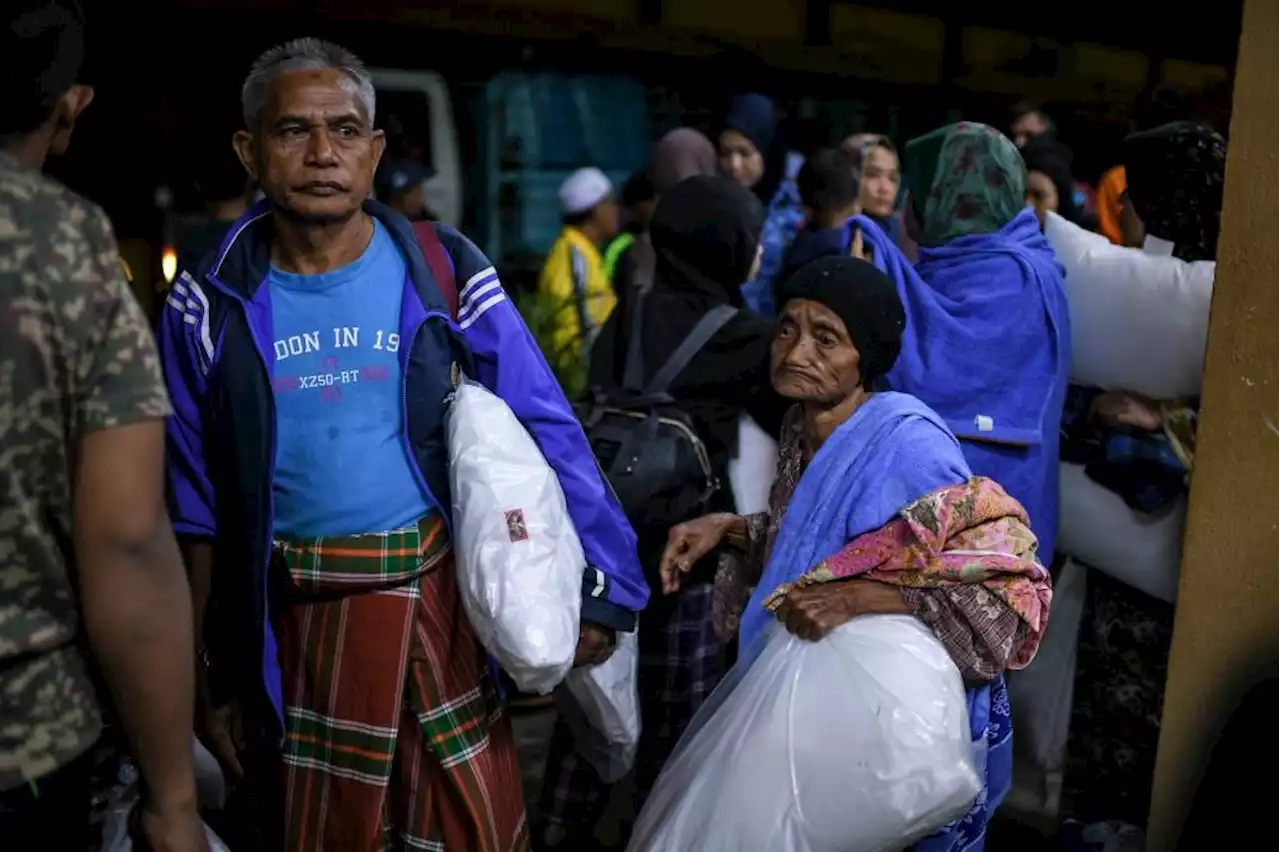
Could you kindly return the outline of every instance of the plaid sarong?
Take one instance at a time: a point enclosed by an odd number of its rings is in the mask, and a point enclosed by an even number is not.
[[[641,612],[638,678],[642,723],[634,771],[635,789],[635,813],[639,812],[659,774],[688,725],[728,670],[728,648],[716,635],[711,620],[712,584],[704,583],[682,590],[671,608]],[[549,823],[576,828],[592,828],[608,805],[610,786],[603,783],[593,768],[576,754],[572,733],[560,720],[553,730],[539,811]]]
[[[285,685],[286,739],[283,750],[285,847],[290,852],[381,852],[392,848],[433,852],[509,852],[528,849],[529,843],[516,750],[509,723],[500,707],[485,655],[461,609],[447,529],[439,516],[430,516],[416,528],[363,536],[277,542],[277,552],[294,580],[295,598],[280,620],[280,653]]]

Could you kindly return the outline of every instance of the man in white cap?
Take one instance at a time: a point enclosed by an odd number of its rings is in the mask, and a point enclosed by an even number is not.
[[[561,185],[558,192],[564,227],[549,253],[539,280],[539,292],[557,300],[563,306],[556,312],[553,337],[555,351],[550,361],[562,377],[584,358],[592,341],[614,308],[616,300],[611,284],[605,273],[600,248],[618,232],[618,209],[609,178],[597,167],[585,167],[570,174]]]

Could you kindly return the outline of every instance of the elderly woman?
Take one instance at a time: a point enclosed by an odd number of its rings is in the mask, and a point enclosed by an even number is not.
[[[1027,509],[1043,562],[1051,563],[1057,536],[1059,431],[1071,361],[1069,321],[1062,271],[1032,209],[1025,207],[1026,169],[1015,145],[995,129],[979,124],[959,122],[914,140],[904,149],[908,187],[907,230],[921,247],[915,267],[868,222],[861,229],[876,264],[895,280],[908,315],[901,355],[885,377],[885,387],[915,396],[936,412],[960,441],[966,459],[974,474],[996,480]]]
[[[949,652],[970,690],[971,735],[985,755],[985,789],[965,816],[917,845],[922,851],[970,849],[983,838],[987,820],[1008,789],[1011,773],[1011,722],[1002,672],[1029,663],[1045,624],[1050,596],[1048,574],[1035,559],[1035,541],[1021,507],[992,481],[973,477],[957,440],[934,412],[909,395],[871,390],[898,358],[906,319],[893,282],[868,262],[840,256],[819,259],[801,269],[780,288],[781,314],[772,345],[771,367],[774,389],[795,403],[783,427],[777,480],[769,512],[758,516],[710,515],[673,528],[660,567],[664,592],[673,594],[702,557],[723,544],[729,545],[716,578],[716,625],[724,636],[739,631],[739,666],[749,666],[760,651],[771,611],[795,635],[816,642],[849,619],[875,613],[913,614],[932,629]]]

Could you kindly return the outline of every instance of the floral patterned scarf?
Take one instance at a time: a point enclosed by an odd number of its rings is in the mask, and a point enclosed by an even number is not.
[[[904,171],[919,229],[921,246],[941,246],[959,237],[998,231],[1013,219],[1025,206],[1026,169],[1020,153],[1010,140],[994,128],[974,122],[960,122],[939,129],[909,142],[904,151]]]
[[[963,484],[941,488],[905,507],[898,517],[882,527],[857,537],[838,553],[826,559],[794,582],[779,585],[766,601],[766,608],[774,612],[791,589],[847,578],[859,577],[909,588],[938,588],[950,585],[980,584],[1002,601],[1029,627],[1008,668],[1021,669],[1033,659],[1047,622],[1052,591],[1047,570],[1036,560],[1036,542],[1023,507],[991,479],[976,477]]]

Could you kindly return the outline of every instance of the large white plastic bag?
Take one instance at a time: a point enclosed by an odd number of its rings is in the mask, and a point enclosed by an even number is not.
[[[638,657],[638,638],[635,632],[618,634],[618,644],[610,658],[600,665],[579,667],[571,671],[556,694],[557,706],[574,736],[575,751],[595,769],[604,783],[615,783],[628,772],[634,762],[639,740],[641,723],[637,683]]]
[[[1173,504],[1155,514],[1142,513],[1129,507],[1120,496],[1089,478],[1081,465],[1062,463],[1060,467],[1060,516],[1057,549],[1147,594],[1169,603],[1176,601],[1180,572],[1182,538],[1187,509],[1186,498],[1180,495]],[[1058,611],[1055,592],[1054,618]]]
[[[465,380],[456,390],[445,416],[453,507],[453,539],[461,601],[478,638],[524,693],[549,694],[563,679],[571,667],[578,640],[584,554],[569,514],[558,478],[529,434],[504,402],[482,386]]]
[[[1215,268],[1213,261],[1189,262],[1136,249],[1116,246],[1100,235],[1093,234],[1055,214],[1047,214],[1044,231],[1064,269],[1072,338],[1072,382],[1108,390],[1127,390],[1160,399],[1195,397],[1200,393]]]
[[[959,672],[936,637],[916,619],[903,616],[863,616],[850,621],[816,644],[795,638],[774,624],[761,654],[745,672],[733,672],[694,721],[658,781],[638,821],[629,848],[632,852],[897,852],[966,813],[981,788],[970,735],[966,695]]]

